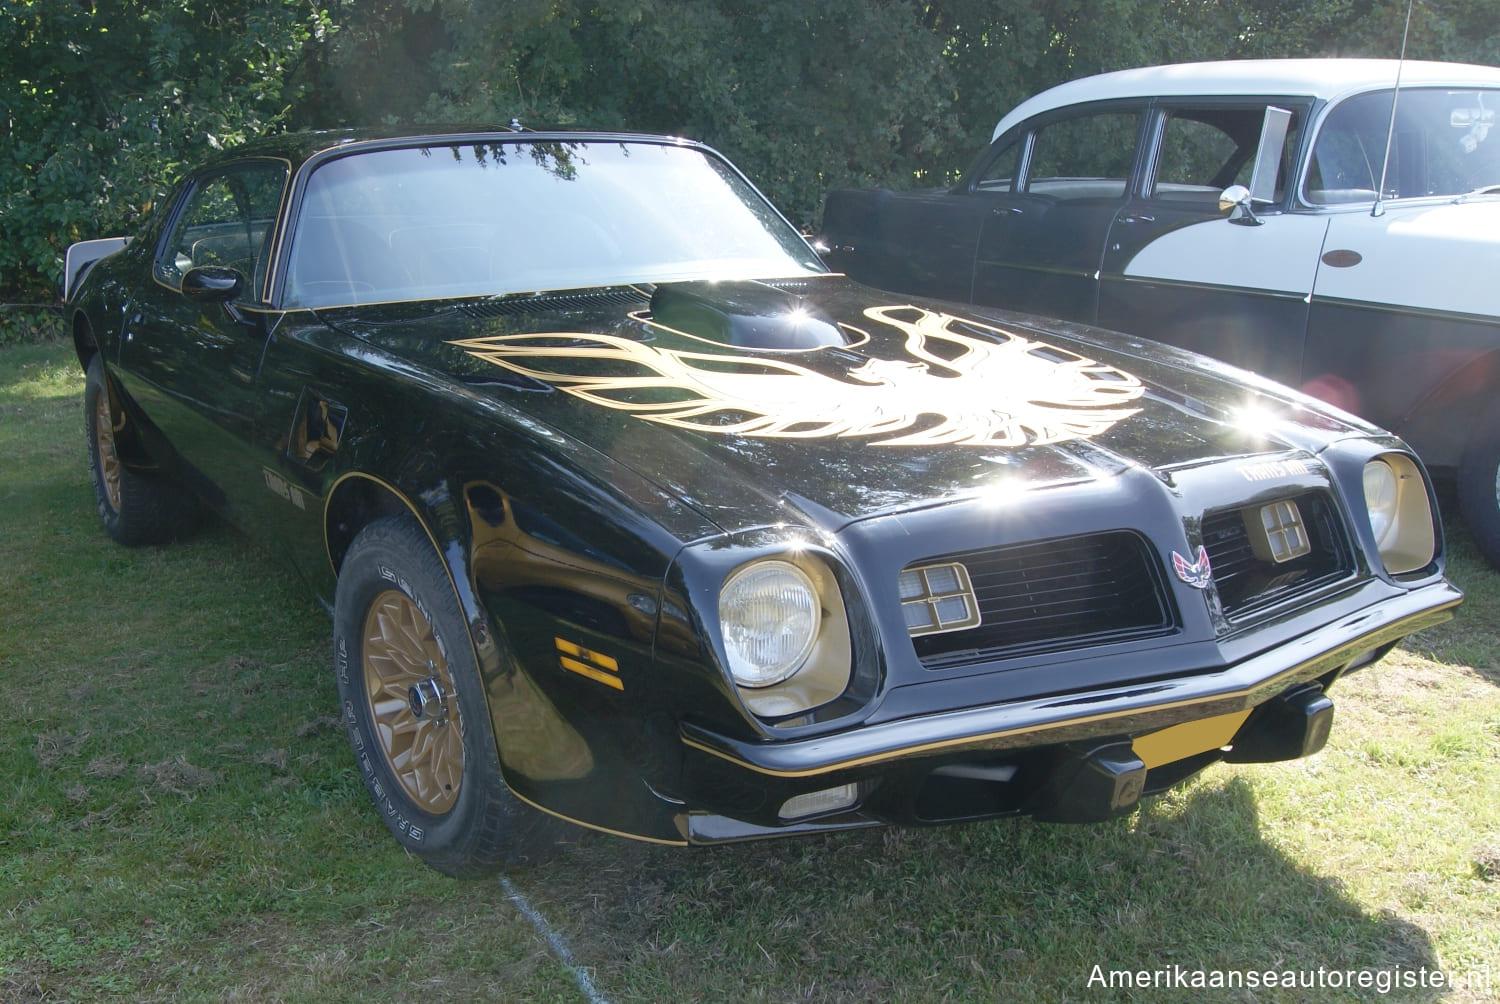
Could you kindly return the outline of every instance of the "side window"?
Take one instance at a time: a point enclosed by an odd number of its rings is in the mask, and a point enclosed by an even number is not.
[[[1167,109],[1162,124],[1161,139],[1149,195],[1154,199],[1215,204],[1222,190],[1236,183],[1249,186],[1267,105],[1258,104],[1248,107],[1183,107]],[[1296,144],[1302,113],[1294,111],[1276,183],[1276,199],[1282,198]]]
[[[1381,171],[1391,123],[1392,92],[1386,91],[1355,96],[1336,106],[1327,116],[1315,141],[1303,195],[1313,205],[1371,202],[1384,175],[1386,198],[1457,196],[1494,185],[1500,177],[1500,144],[1490,138],[1500,104],[1500,90],[1416,89],[1402,91],[1397,106],[1394,134],[1390,138],[1390,160]]]
[[[999,153],[981,175],[977,185],[977,191],[1003,193],[1013,191],[1019,166],[1021,153],[1025,146],[1024,138],[1015,141]]]
[[[269,163],[235,169],[200,179],[193,187],[168,236],[154,265],[157,279],[175,288],[180,286],[183,275],[192,268],[205,265],[226,266],[242,272],[253,290],[258,290],[265,271],[265,239],[277,212],[287,172],[282,165]]]
[[[1129,110],[1099,112],[1063,119],[1046,125],[1035,133],[1027,190],[1034,194],[1043,194],[1061,198],[1123,198],[1134,159],[1140,117],[1138,111]]]

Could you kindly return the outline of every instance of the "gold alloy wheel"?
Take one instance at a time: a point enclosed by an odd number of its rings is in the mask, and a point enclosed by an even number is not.
[[[97,396],[94,416],[98,465],[107,501],[112,511],[119,513],[121,506],[121,469],[115,442],[115,428],[107,390],[101,387]]]
[[[461,724],[450,671],[425,615],[408,596],[397,590],[385,590],[374,599],[365,619],[363,673],[368,702],[386,760],[408,797],[423,811],[436,815],[450,810],[459,795],[464,763]]]

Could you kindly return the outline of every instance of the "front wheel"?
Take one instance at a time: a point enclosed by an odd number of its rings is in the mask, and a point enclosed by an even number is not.
[[[381,815],[398,841],[436,870],[454,876],[479,875],[544,858],[555,845],[553,820],[516,799],[503,782],[474,652],[455,593],[435,549],[412,517],[383,518],[362,530],[351,545],[337,582],[334,618],[335,666],[344,722],[361,773]]]
[[[1460,510],[1479,551],[1493,567],[1500,569],[1500,412],[1492,410],[1484,421],[1482,434],[1489,438],[1470,444],[1460,465],[1458,481],[1458,498]]]

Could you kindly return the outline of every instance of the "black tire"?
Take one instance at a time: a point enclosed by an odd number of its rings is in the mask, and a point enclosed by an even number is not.
[[[108,391],[102,362],[96,353],[86,368],[85,401],[86,430],[91,474],[98,512],[107,533],[117,542],[131,546],[166,543],[188,535],[196,521],[196,501],[189,492],[159,474],[137,470],[124,461],[121,450],[122,414]]]
[[[1492,566],[1500,570],[1500,410],[1492,409],[1480,426],[1489,437],[1485,441],[1470,443],[1460,465],[1458,481],[1458,499],[1460,511],[1479,551]]]
[[[455,877],[476,876],[542,860],[555,852],[560,823],[515,798],[503,782],[487,707],[470,637],[445,566],[413,517],[398,516],[381,519],[362,530],[351,545],[337,580],[334,616],[335,668],[343,718],[359,770],[384,821],[398,841],[434,869]]]

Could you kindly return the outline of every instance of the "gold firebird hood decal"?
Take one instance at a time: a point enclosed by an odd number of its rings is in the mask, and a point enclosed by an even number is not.
[[[1119,407],[1139,398],[1145,390],[1137,377],[1080,355],[985,324],[911,306],[867,308],[865,317],[903,332],[906,359],[870,359],[841,378],[787,360],[784,356],[840,351],[836,348],[762,353],[728,346],[719,352],[684,351],[604,334],[564,333],[504,335],[450,342],[478,358],[553,386],[580,399],[666,426],[706,433],[771,438],[875,437],[872,446],[974,445],[1011,447],[1052,444],[1101,434],[1140,409]],[[702,341],[639,316],[650,328]],[[988,337],[965,335],[964,330],[984,332]]]

